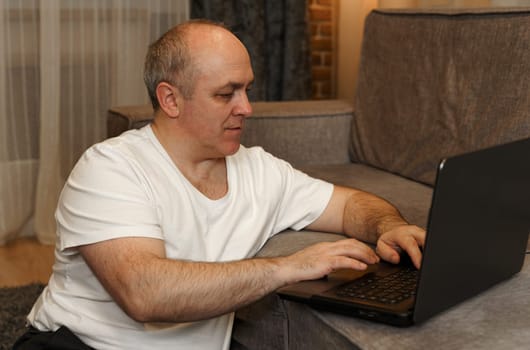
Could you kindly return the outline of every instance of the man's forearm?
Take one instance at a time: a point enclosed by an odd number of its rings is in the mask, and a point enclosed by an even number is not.
[[[372,249],[356,240],[342,240],[335,242],[323,242],[305,248],[289,256],[264,259],[251,259],[229,262],[196,262],[167,259],[162,241],[154,239],[132,237],[110,240],[78,247],[79,251],[98,279],[116,302],[131,318],[139,322],[186,322],[210,318],[233,311],[260,298],[284,285],[298,281],[320,278],[337,269],[346,268],[364,270],[367,264],[374,264],[379,259]]]
[[[398,226],[404,225],[408,224],[396,208],[384,199],[366,192],[356,191],[348,199],[345,206],[343,219],[344,231],[347,235],[357,238],[370,243],[375,243],[381,234]]]
[[[133,300],[125,300],[120,303],[129,315],[138,321],[145,322],[187,322],[210,318],[231,312],[264,296],[285,284],[279,277],[279,265],[275,259],[252,259],[233,262],[219,263],[176,261],[163,258],[158,258],[142,264],[141,271],[136,271],[127,284],[128,287],[134,286],[136,290],[126,294]]]

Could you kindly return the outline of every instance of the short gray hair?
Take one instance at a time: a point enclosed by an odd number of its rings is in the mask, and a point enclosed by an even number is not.
[[[198,25],[207,25],[219,27],[229,31],[224,24],[202,19],[184,22],[178,25],[169,30],[153,43],[149,47],[146,55],[144,69],[144,81],[153,107],[156,111],[160,106],[156,94],[156,88],[162,82],[166,82],[178,88],[185,99],[189,99],[193,95],[195,84],[195,79],[197,72],[197,68],[192,60],[187,41],[187,34],[190,27]]]

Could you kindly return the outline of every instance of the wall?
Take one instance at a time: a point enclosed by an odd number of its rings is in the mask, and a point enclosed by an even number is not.
[[[312,99],[327,99],[335,97],[336,91],[336,42],[337,0],[308,0],[310,33],[311,37],[312,81]]]
[[[359,0],[355,1],[347,0],[339,0],[338,29],[337,42],[338,40],[337,61],[337,91],[336,98],[353,101],[355,93],[363,31],[364,29],[364,20],[366,16],[373,8],[377,7],[378,0]]]
[[[353,100],[361,42],[365,16],[371,10],[377,6],[378,0],[308,0],[312,53],[312,99],[326,99],[335,98]]]

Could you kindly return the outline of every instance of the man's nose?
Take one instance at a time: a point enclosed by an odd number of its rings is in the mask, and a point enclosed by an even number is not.
[[[252,106],[249,101],[248,96],[246,92],[245,92],[240,95],[240,98],[234,109],[234,114],[244,117],[249,117],[252,113]]]

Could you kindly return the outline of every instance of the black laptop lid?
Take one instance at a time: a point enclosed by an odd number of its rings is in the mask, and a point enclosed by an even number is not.
[[[474,152],[449,158],[441,162],[438,172],[431,210],[425,247],[414,312],[414,322],[422,322],[435,314],[452,306],[519,272],[524,260],[526,244],[530,230],[530,138]]]

